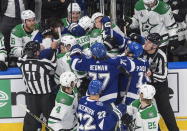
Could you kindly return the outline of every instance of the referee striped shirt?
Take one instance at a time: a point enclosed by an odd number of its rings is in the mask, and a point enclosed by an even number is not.
[[[29,59],[22,57],[24,58],[19,58],[17,65],[19,66],[22,71],[24,82],[27,88],[27,92],[33,94],[45,94],[53,92],[50,86],[50,72],[55,70],[56,64],[57,63],[52,63],[52,62],[46,59]]]
[[[167,59],[166,55],[162,50],[158,49],[154,54],[147,54],[147,52],[145,56],[144,54],[144,58],[147,59],[150,65],[150,67],[152,74],[153,83],[158,82],[163,82],[167,80],[168,69],[167,66]]]

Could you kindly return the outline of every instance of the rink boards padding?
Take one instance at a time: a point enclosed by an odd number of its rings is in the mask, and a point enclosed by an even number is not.
[[[17,68],[10,68],[8,71],[0,72],[0,131],[21,131],[22,129],[23,123],[23,118],[25,114],[24,110],[17,105],[21,104],[25,104],[25,93],[24,93],[26,88],[22,79],[22,75],[20,70]],[[169,86],[174,92],[174,94],[171,94],[171,98],[170,101],[173,109],[177,118],[177,123],[179,126],[181,131],[182,130],[187,130],[187,102],[184,100],[187,100],[187,94],[186,96],[187,90],[187,62],[175,62],[173,63],[169,63],[168,65],[169,69],[168,76]],[[166,130],[166,128],[162,120],[161,120],[160,124],[162,131]]]

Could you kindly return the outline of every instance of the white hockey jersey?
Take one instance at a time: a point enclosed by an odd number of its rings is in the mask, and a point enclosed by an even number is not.
[[[55,131],[59,131],[61,129],[71,129],[75,127],[77,123],[76,111],[78,104],[78,93],[76,89],[77,88],[75,88],[72,95],[68,94],[61,89],[60,88],[55,100],[55,105],[50,115],[48,122],[48,126],[55,130]]]
[[[164,46],[168,44],[168,40],[177,35],[177,25],[175,22],[170,6],[164,2],[158,0],[156,5],[152,8],[147,7],[143,2],[143,0],[140,0],[136,3],[135,8],[135,13],[133,17],[132,18],[132,23],[130,26],[130,28],[139,28],[141,32],[141,35],[144,37],[148,36],[148,34],[153,33],[159,33],[163,38],[162,44],[159,46]]]
[[[22,55],[23,48],[26,44],[27,43],[34,40],[36,36],[39,31],[38,29],[38,25],[35,26],[35,30],[30,34],[26,33],[23,27],[23,24],[20,24],[18,25],[12,29],[11,35],[10,38],[10,45],[12,48],[10,54],[15,57],[21,57]]]
[[[151,105],[146,107],[146,108],[141,109],[140,106],[141,106],[140,103],[141,105],[139,98],[138,100],[134,100],[128,107],[127,105],[127,112],[128,114],[133,116],[134,122],[135,127],[133,128],[137,131],[158,131],[158,125],[160,117],[158,113],[157,109],[152,103]]]
[[[71,65],[70,65],[71,63],[70,52],[68,52],[64,54],[59,54],[57,55],[57,59],[56,64],[57,62],[57,67],[55,72],[55,76],[54,81],[55,79],[56,84],[59,84],[59,78],[62,73],[67,71],[71,71],[75,73],[77,77],[78,78],[82,78],[86,76],[86,73],[85,72],[77,71],[71,69]]]

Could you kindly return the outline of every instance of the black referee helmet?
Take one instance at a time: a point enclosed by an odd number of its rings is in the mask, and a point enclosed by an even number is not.
[[[40,50],[40,44],[39,43],[34,41],[29,41],[31,42],[28,42],[25,46],[23,50],[23,55],[27,55],[28,58],[35,58],[36,56],[36,52]]]

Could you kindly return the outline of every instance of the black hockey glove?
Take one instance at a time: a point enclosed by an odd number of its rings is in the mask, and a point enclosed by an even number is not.
[[[131,40],[139,43],[143,45],[145,42],[145,38],[144,38],[140,35],[135,33],[131,33],[129,36]]]
[[[125,124],[127,127],[132,124],[133,120],[133,117],[127,113],[123,115],[121,119],[123,124]]]
[[[70,57],[74,56],[75,55],[81,55],[82,53],[83,48],[78,44],[74,45],[73,45],[70,50]]]
[[[130,26],[128,25],[132,24],[132,19],[130,17],[126,16],[125,15],[124,19],[119,20],[120,25],[125,26]]]
[[[107,49],[107,51],[109,51],[115,47],[115,43],[116,43],[115,39],[110,37],[109,35],[108,37],[106,37],[103,43]]]
[[[6,71],[8,67],[7,66],[5,63],[6,62],[0,61],[0,71]]]
[[[175,40],[170,40],[169,43],[169,49],[168,47],[170,53],[171,52],[172,54],[176,54],[174,53],[175,51],[178,47],[179,46],[178,41],[177,39],[173,39]]]

